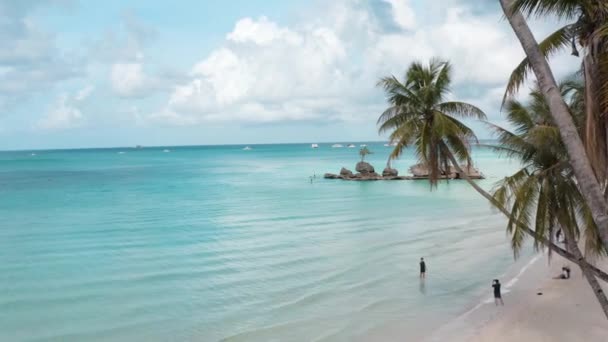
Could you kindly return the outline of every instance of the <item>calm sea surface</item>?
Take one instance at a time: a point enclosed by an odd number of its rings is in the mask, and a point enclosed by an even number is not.
[[[438,327],[465,310],[488,286],[489,280],[502,274],[513,262],[504,228],[506,222],[463,180],[443,183],[433,192],[426,181],[348,182],[318,178],[325,172],[338,172],[342,165],[354,169],[359,149],[333,148],[324,143],[315,151],[307,144],[286,145],[252,145],[252,150],[244,151],[241,146],[98,149],[0,153],[0,341],[219,341],[348,341],[383,335],[384,330],[414,339]],[[480,182],[486,189],[519,166],[485,149],[475,149],[475,161],[489,179]],[[368,158],[380,172],[390,151],[380,143],[367,143],[374,154]],[[416,161],[410,152],[393,165],[403,174]],[[418,259],[425,256],[429,273],[425,284],[418,280]],[[308,177],[318,175],[311,184]]]

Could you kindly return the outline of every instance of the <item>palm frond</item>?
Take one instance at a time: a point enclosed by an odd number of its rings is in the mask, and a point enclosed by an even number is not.
[[[528,16],[534,15],[538,17],[542,17],[548,15],[554,15],[560,18],[571,19],[579,15],[581,11],[582,3],[585,1],[577,0],[515,0],[513,3],[513,8],[520,11],[524,14]]]
[[[539,45],[541,52],[547,59],[556,53],[569,46],[572,38],[572,32],[571,34],[572,25],[567,25],[557,30],[542,41]],[[532,69],[528,59],[526,57],[513,71],[510,76],[502,102],[503,106],[510,97],[514,96],[525,82],[529,74]]]
[[[479,120],[486,120],[487,116],[482,110],[475,106],[467,103],[455,101],[448,102],[444,102],[438,105],[438,110],[453,116],[464,118],[473,118]]]

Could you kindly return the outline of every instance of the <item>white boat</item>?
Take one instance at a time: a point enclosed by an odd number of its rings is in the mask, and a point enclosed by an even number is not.
[[[350,144],[346,147],[351,148],[355,148],[356,146],[354,144]]]
[[[312,148],[314,149],[319,148],[318,144],[312,144],[311,147]]]
[[[125,152],[124,151],[120,151],[120,152],[117,153],[119,154],[125,154]]]
[[[244,149],[243,147],[243,150],[252,150],[252,148],[248,146],[247,145]]]
[[[367,147],[367,145],[365,144],[361,144],[360,147]]]
[[[391,146],[397,146],[397,142],[394,142],[389,145]]]
[[[384,144],[385,147],[389,147],[391,145],[387,144]]]
[[[165,149],[164,148],[163,152],[167,153],[171,151],[169,149]]]
[[[36,156],[36,153],[31,153],[31,156]]]
[[[333,147],[331,148],[341,148],[344,146],[340,144],[335,144],[331,146]]]

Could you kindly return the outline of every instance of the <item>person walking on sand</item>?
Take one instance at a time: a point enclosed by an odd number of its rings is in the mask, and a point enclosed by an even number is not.
[[[496,306],[498,306],[499,303],[504,306],[504,304],[503,300],[501,296],[501,285],[498,279],[494,279],[493,282],[492,286],[494,290],[494,301]]]
[[[426,265],[423,257],[422,259],[421,257],[420,262],[420,278],[423,279],[425,278],[426,269]]]

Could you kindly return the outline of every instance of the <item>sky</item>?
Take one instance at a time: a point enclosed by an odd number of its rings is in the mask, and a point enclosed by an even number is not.
[[[375,86],[380,77],[391,75],[401,78],[411,61],[425,62],[434,57],[452,61],[454,73],[451,98],[472,103],[484,110],[492,122],[506,126],[500,105],[508,75],[524,56],[519,44],[502,14],[497,0],[358,0],[310,1],[246,0],[219,1],[181,0],[172,1],[132,0],[81,1],[75,0],[0,0],[0,150],[130,146],[144,146],[368,141],[385,139],[377,133],[376,119],[387,105],[384,93]],[[551,61],[557,77],[569,75],[581,61],[565,53]],[[534,32],[540,39],[560,26],[556,20],[531,21]],[[480,123],[471,122],[479,138],[491,138],[489,131]]]

